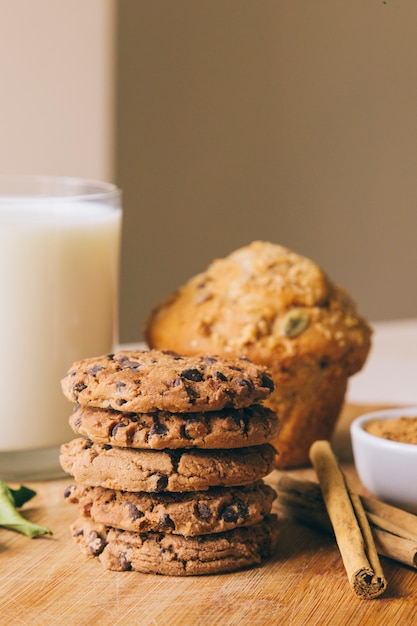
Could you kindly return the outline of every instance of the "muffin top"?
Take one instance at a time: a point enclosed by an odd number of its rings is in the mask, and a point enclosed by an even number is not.
[[[370,348],[371,330],[365,319],[357,313],[355,303],[346,292],[332,282],[316,263],[282,246],[266,242],[256,241],[223,258],[214,260],[206,270],[191,279],[152,311],[145,326],[145,337],[150,348],[169,349],[188,354],[207,353],[230,353],[246,356],[254,361],[267,364],[276,359],[283,364],[299,359],[313,358],[341,364],[346,375],[350,376],[361,368]]]

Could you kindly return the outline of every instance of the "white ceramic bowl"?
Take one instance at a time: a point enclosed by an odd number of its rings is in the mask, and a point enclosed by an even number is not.
[[[383,420],[405,416],[417,416],[417,407],[409,407],[376,411],[362,415],[353,421],[350,429],[355,466],[360,479],[365,488],[372,494],[379,499],[417,514],[417,444],[404,443],[393,441],[368,433],[364,428],[366,424],[372,420]]]

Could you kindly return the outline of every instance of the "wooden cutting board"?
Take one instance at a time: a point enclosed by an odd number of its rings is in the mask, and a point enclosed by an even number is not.
[[[332,538],[302,525],[283,521],[277,554],[260,567],[230,574],[184,578],[166,577],[129,572],[118,573],[106,571],[97,560],[86,560],[70,537],[69,526],[76,516],[76,508],[63,501],[63,490],[72,481],[64,480],[39,483],[27,483],[39,493],[26,507],[25,516],[52,529],[54,536],[31,539],[0,528],[0,624],[46,626],[51,625],[76,626],[97,624],[111,626],[132,624],[162,626],[210,625],[313,624],[335,625],[376,624],[411,624],[415,618],[417,602],[417,571],[386,559],[381,559],[389,587],[385,594],[374,600],[359,600],[350,589],[338,549]],[[361,489],[352,464],[349,434],[349,424],[354,416],[377,407],[346,407],[340,419],[332,444],[346,470]],[[290,472],[297,477],[315,479],[312,468]],[[274,472],[268,481],[273,483]]]

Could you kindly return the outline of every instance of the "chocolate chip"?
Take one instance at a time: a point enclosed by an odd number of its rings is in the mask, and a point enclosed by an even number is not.
[[[330,364],[330,360],[326,357],[324,357],[320,360],[319,365],[319,367],[323,370],[327,369],[328,368]]]
[[[124,356],[117,361],[122,369],[129,369],[133,371],[137,371],[138,370],[140,366],[140,362],[132,360],[128,357]]]
[[[98,365],[98,364],[91,367],[87,370],[87,374],[94,376],[100,371],[104,369],[104,366]]]
[[[183,370],[180,375],[181,377],[194,382],[200,382],[204,379],[203,375],[198,369],[194,368],[188,368],[190,369]]]
[[[156,492],[162,491],[167,487],[168,483],[168,476],[159,472],[154,474],[154,475],[157,479],[156,484],[154,491],[158,491]]]
[[[249,514],[248,506],[244,501],[238,500],[235,504],[231,505],[226,505],[219,513],[219,517],[228,523],[236,523],[239,519],[239,518],[244,520],[248,518]]]
[[[240,500],[237,503],[239,517],[240,517],[245,520],[249,517],[249,508],[247,503]]]
[[[118,399],[116,403],[117,403],[118,406],[122,406],[122,405],[126,404],[127,400],[122,398]]]
[[[156,435],[161,436],[167,435],[168,429],[165,425],[161,423],[156,419],[155,419],[149,431],[149,436],[151,437]]]
[[[64,492],[64,498],[69,498],[72,494],[75,488],[75,485],[71,485],[67,487]]]
[[[120,428],[126,428],[127,426],[127,424],[123,423],[117,423],[111,428],[110,435],[111,437],[115,437],[117,433]]]
[[[207,522],[211,521],[212,513],[208,506],[204,503],[197,503],[194,508],[194,512],[197,518]]]
[[[122,552],[119,556],[119,562],[121,569],[121,571],[126,571],[131,570],[132,567],[130,562],[129,562],[127,558],[126,553]]]
[[[268,376],[265,373],[262,377],[262,387],[265,387],[271,391],[271,392],[274,391],[274,383],[272,379]]]
[[[73,388],[74,392],[78,394],[82,392],[85,388],[86,390],[87,385],[86,385],[81,381],[80,381],[76,383]]]
[[[224,381],[222,382],[227,382],[228,379],[227,378],[222,372],[218,371],[215,372],[215,377],[219,380]]]
[[[232,505],[228,505],[226,506],[220,510],[219,515],[220,519],[221,519],[228,523],[236,523],[238,519],[238,514],[234,507]]]
[[[198,392],[194,389],[189,387],[185,387],[185,390],[188,396],[190,403],[190,404],[194,404],[196,399],[200,397],[199,396]]]
[[[242,378],[238,378],[240,379],[236,379],[237,384],[238,384],[243,387],[247,387],[248,389],[252,389],[253,387],[253,383],[249,380]]]
[[[136,520],[142,518],[145,514],[141,511],[138,508],[135,504],[129,502],[127,505],[129,512],[129,516],[132,520]]]
[[[173,521],[168,514],[162,514],[158,522],[158,528],[163,531],[171,530],[175,529],[175,525]]]
[[[79,430],[82,424],[82,418],[81,416],[77,416],[77,417],[74,421],[74,427],[78,430]]]
[[[126,383],[125,383],[121,381],[116,381],[115,384],[116,389],[119,390],[125,387],[126,387]]]
[[[93,530],[89,534],[88,539],[88,543],[89,549],[92,555],[96,556],[102,552],[106,544],[104,539],[98,535],[97,531]]]

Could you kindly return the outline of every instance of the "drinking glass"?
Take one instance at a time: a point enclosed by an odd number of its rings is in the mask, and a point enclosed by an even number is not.
[[[68,177],[0,175],[0,480],[39,480],[64,475],[59,465],[59,447],[74,436],[67,423],[72,407],[62,394],[60,381],[75,360],[111,352],[117,342],[119,255],[122,211],[120,190],[114,184]]]

